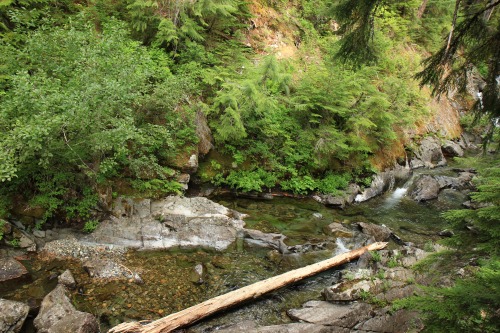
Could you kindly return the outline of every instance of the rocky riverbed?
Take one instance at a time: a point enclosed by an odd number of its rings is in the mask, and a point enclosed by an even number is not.
[[[450,235],[438,213],[447,209],[456,208],[468,200],[467,193],[472,190],[473,170],[434,169],[419,174],[407,167],[397,167],[378,176],[366,190],[351,185],[345,195],[316,197],[312,200],[281,199],[263,200],[228,197],[215,198],[217,202],[201,197],[169,197],[161,200],[118,198],[112,204],[111,213],[90,236],[72,229],[27,230],[15,220],[2,223],[3,233],[17,241],[17,247],[0,249],[0,293],[2,309],[0,332],[68,332],[101,332],[123,321],[153,320],[246,285],[332,256],[374,241],[390,241],[390,248],[377,254],[366,254],[356,262],[324,273],[192,326],[187,332],[305,332],[391,332],[418,331],[422,326],[416,314],[403,311],[392,312],[390,306],[393,300],[419,292],[418,284],[427,284],[426,277],[411,270],[412,265],[436,250],[435,241]],[[456,144],[449,142],[442,146],[438,141],[429,139],[423,143],[411,165],[431,167],[445,164],[443,150],[449,154],[462,154]],[[344,210],[334,210],[325,206],[339,207]],[[355,200],[363,204],[352,205]]]

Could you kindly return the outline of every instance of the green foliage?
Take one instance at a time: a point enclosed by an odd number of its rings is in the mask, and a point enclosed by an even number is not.
[[[2,240],[4,236],[4,229],[3,229],[5,225],[5,221],[0,219],[0,240]]]
[[[8,183],[12,190],[32,195],[31,203],[46,208],[45,220],[64,207],[68,218],[86,218],[90,209],[97,201],[97,195],[92,193],[95,184],[128,172],[132,178],[144,178],[157,177],[164,180],[173,175],[171,171],[160,164],[160,158],[166,158],[165,153],[179,145],[195,141],[193,112],[183,108],[186,118],[174,116],[179,105],[185,102],[193,88],[193,77],[172,78],[163,58],[154,51],[150,52],[128,38],[123,24],[112,20],[103,24],[100,35],[81,17],[76,17],[68,27],[45,27],[29,35],[22,51],[0,45],[1,50],[11,54],[8,61],[17,62],[17,70],[9,73],[6,83],[7,88],[1,95],[0,128],[4,134],[0,139],[0,148],[4,153],[0,159],[0,178],[3,183]],[[179,188],[165,181],[161,186],[162,192],[169,188],[176,190]],[[172,129],[178,129],[174,138],[171,134]]]
[[[99,225],[99,221],[95,219],[91,220],[86,221],[82,230],[87,233],[91,233],[96,230],[96,229]]]
[[[20,240],[18,238],[14,238],[8,242],[11,246],[16,248],[20,246]]]
[[[486,251],[491,254],[498,254],[500,247],[500,226],[498,222],[500,219],[500,194],[498,190],[500,183],[500,158],[497,154],[491,157],[484,157],[482,162],[478,166],[479,175],[472,180],[477,188],[477,192],[471,193],[470,196],[473,202],[478,205],[478,209],[468,209],[452,210],[444,213],[444,217],[448,220],[454,223],[457,228],[464,229],[466,225],[476,230],[477,234],[475,238],[478,248]],[[461,235],[451,239],[451,243],[461,243]]]
[[[148,197],[157,198],[170,194],[178,194],[182,193],[183,189],[183,185],[178,182],[173,180],[156,179],[146,180],[138,179],[131,181],[132,188],[137,190],[144,196]]]
[[[369,251],[369,253],[373,262],[378,263],[376,262],[381,262],[382,257],[381,256],[380,252],[373,251]]]
[[[396,302],[396,308],[407,307],[420,310],[425,319],[427,332],[497,332],[500,324],[500,319],[496,312],[500,306],[500,291],[498,287],[500,283],[500,261],[494,258],[483,264],[480,268],[472,277],[458,280],[454,286],[446,288],[423,287],[425,294],[421,296],[415,296]]]

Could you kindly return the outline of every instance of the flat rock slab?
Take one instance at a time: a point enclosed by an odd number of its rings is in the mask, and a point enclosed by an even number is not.
[[[362,321],[371,318],[372,308],[369,304],[363,303],[355,303],[348,305],[335,304],[323,301],[309,301],[303,305],[301,309],[292,309],[287,312],[290,318],[294,320],[317,324],[347,328],[351,328]]]
[[[199,197],[189,198],[172,196],[154,202],[148,199],[128,199],[122,198],[116,200],[113,215],[109,220],[102,222],[94,233],[84,240],[101,244],[111,244],[140,249],[166,249],[174,247],[207,247],[223,250],[236,240],[238,231],[243,228],[244,222],[240,219],[241,215],[206,198]]]
[[[23,303],[2,299],[0,299],[0,333],[16,333],[20,331],[27,316],[29,311],[29,306]]]
[[[405,310],[399,310],[392,314],[389,313],[389,307],[381,311],[378,315],[354,327],[361,332],[375,332],[394,333],[407,332],[411,330],[418,332],[424,327],[416,312]]]
[[[6,257],[8,258],[0,258],[0,283],[14,280],[22,278],[28,275],[27,269],[18,261],[13,258]]]
[[[237,324],[232,325],[222,328],[217,329],[217,333],[234,333],[238,332],[255,333],[305,333],[303,332],[312,333],[350,333],[349,329],[346,329],[338,327],[330,327],[326,326],[307,323],[295,323],[279,325],[265,326],[258,326],[255,322],[251,321],[244,321]]]

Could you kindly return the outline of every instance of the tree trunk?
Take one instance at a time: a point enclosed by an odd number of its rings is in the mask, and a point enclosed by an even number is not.
[[[417,14],[417,18],[421,19],[425,11],[428,1],[429,0],[423,0],[421,3],[421,4],[418,9]]]
[[[383,249],[388,244],[383,242],[378,242],[334,257],[311,265],[284,273],[216,297],[186,309],[145,325],[143,325],[137,322],[120,324],[110,329],[107,333],[167,333],[177,328],[191,324],[205,317],[245,301],[257,298],[264,294],[301,280],[331,268],[351,261],[357,258],[367,251],[373,251]]]

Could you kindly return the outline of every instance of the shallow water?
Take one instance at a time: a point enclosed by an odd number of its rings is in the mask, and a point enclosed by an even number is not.
[[[222,253],[204,249],[137,252],[128,252],[121,264],[139,273],[145,284],[137,284],[131,281],[114,281],[104,284],[92,280],[76,260],[60,260],[47,263],[34,256],[23,262],[33,275],[31,281],[27,281],[14,290],[0,290],[0,297],[39,304],[43,298],[56,284],[55,277],[67,268],[71,269],[81,289],[73,293],[72,300],[78,309],[92,313],[100,319],[102,332],[122,321],[139,320],[154,320],[196,304],[210,298],[272,276],[328,258],[347,249],[343,242],[331,238],[324,230],[331,222],[340,222],[346,225],[362,221],[386,225],[405,241],[421,246],[428,242],[438,240],[437,232],[449,226],[439,213],[460,205],[453,193],[449,193],[441,198],[427,203],[418,203],[406,197],[404,187],[365,202],[351,206],[344,210],[331,209],[309,199],[275,198],[271,200],[260,200],[230,197],[219,197],[216,201],[230,208],[249,215],[245,220],[247,228],[257,229],[267,232],[281,233],[287,236],[286,245],[322,242],[331,244],[326,250],[297,255],[282,256],[274,251],[253,248],[238,242]],[[291,286],[204,321],[195,327],[195,331],[208,331],[213,327],[248,319],[263,325],[287,322],[286,310],[300,305],[310,299],[321,299],[321,290],[333,282],[333,269]],[[206,273],[203,283],[195,283],[194,268],[197,264],[202,264]]]

